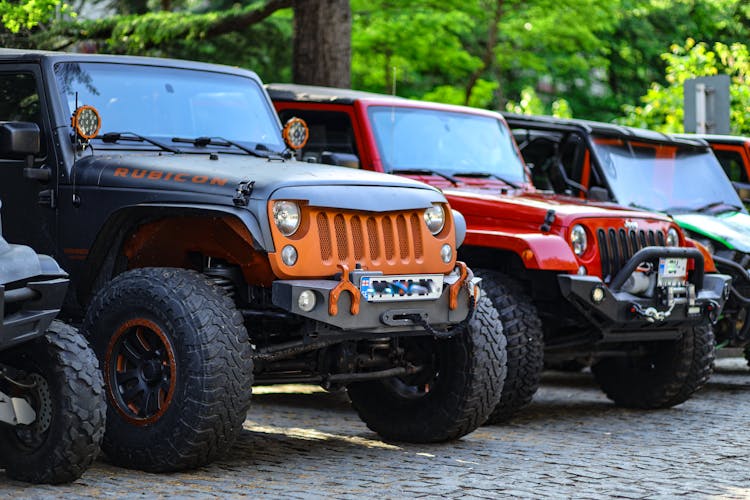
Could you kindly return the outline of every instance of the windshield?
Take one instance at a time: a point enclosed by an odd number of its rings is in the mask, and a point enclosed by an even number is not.
[[[58,87],[71,114],[77,105],[92,105],[100,112],[102,125],[100,135],[113,132],[127,132],[167,142],[175,137],[219,137],[232,141],[264,145],[279,152],[284,149],[277,120],[259,85],[252,79],[241,76],[214,72],[150,66],[102,63],[61,63],[54,66]]]
[[[741,209],[742,203],[715,157],[710,151],[672,145],[654,144],[601,137],[594,137],[596,153],[602,163],[603,171],[617,200],[620,204],[658,211],[674,213],[696,211],[714,207],[718,209]]]
[[[508,129],[501,121],[494,118],[464,113],[401,107],[374,106],[369,108],[369,113],[381,157],[386,171],[405,169],[430,169],[459,176],[463,173],[495,175],[512,181],[525,182],[524,168]]]

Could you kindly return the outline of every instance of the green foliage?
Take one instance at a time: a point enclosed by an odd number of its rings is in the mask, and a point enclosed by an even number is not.
[[[717,42],[712,47],[705,43],[697,43],[692,39],[688,39],[684,46],[672,45],[671,51],[662,55],[666,63],[666,84],[653,83],[646,94],[640,98],[641,106],[626,105],[622,108],[626,116],[619,121],[624,124],[657,130],[664,132],[683,132],[683,87],[686,80],[697,77],[724,74],[730,75],[730,121],[732,134],[750,135],[750,56],[747,45],[739,43],[728,45]]]
[[[568,101],[562,98],[555,99],[548,108],[540,98],[533,87],[526,87],[521,92],[521,98],[518,102],[510,101],[506,104],[506,111],[520,114],[541,115],[550,114],[553,116],[561,118],[572,118],[572,111]]]
[[[75,17],[69,5],[59,0],[26,0],[16,1],[0,0],[0,20],[5,29],[13,34],[18,33],[22,30],[31,30],[42,24],[46,24],[54,19],[56,15],[68,15]]]

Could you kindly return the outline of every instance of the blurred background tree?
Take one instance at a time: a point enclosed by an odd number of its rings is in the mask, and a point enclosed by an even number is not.
[[[649,103],[640,97],[673,86],[680,78],[673,71],[693,71],[677,67],[663,53],[673,54],[671,47],[685,47],[685,39],[694,38],[722,60],[715,43],[727,47],[725,56],[730,58],[735,42],[750,39],[750,2],[743,0],[460,0],[252,0],[237,4],[232,0],[73,0],[68,8],[59,0],[0,1],[0,15],[4,15],[0,36],[1,45],[179,57],[253,68],[266,81],[291,81],[333,84],[424,99],[496,109],[542,113],[610,121],[624,115],[639,116],[642,124],[677,124],[676,115],[643,114]],[[34,11],[42,5],[46,16],[26,16],[17,9],[23,5]],[[300,41],[314,52],[302,55]],[[19,23],[9,22],[4,16],[9,12]],[[75,10],[83,14],[77,19],[70,16]]]

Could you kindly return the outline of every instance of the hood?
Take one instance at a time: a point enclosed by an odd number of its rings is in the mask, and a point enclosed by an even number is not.
[[[740,212],[726,212],[718,215],[698,214],[682,214],[673,216],[680,226],[685,229],[719,242],[731,249],[750,254],[750,215]]]
[[[294,161],[272,160],[248,156],[221,153],[211,156],[207,154],[153,154],[139,155],[129,154],[91,155],[78,161],[71,175],[76,185],[165,192],[195,193],[220,198],[230,205],[241,183],[252,184],[247,198],[264,202],[280,189],[286,197],[304,198],[314,205],[379,211],[415,208],[402,190],[412,190],[418,198],[424,198],[439,202],[445,200],[438,190],[407,178],[348,168]],[[378,191],[378,196],[369,196],[375,189],[358,190],[354,187],[371,188],[397,188]],[[308,189],[312,186],[322,187],[319,189]]]
[[[628,209],[611,203],[593,202],[573,197],[539,192],[524,192],[516,191],[511,194],[491,193],[468,190],[446,189],[442,192],[447,196],[452,205],[466,216],[474,216],[509,221],[511,225],[517,225],[529,221],[533,227],[538,227],[540,222],[550,210],[554,211],[556,223],[566,227],[580,219],[601,218],[636,219],[645,219],[653,221],[669,221],[668,217],[654,213]]]

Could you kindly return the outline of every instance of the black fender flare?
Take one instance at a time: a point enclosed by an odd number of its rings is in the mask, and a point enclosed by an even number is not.
[[[85,306],[96,291],[105,283],[114,277],[117,271],[117,261],[126,236],[134,231],[140,225],[160,219],[183,215],[230,216],[239,220],[252,237],[254,249],[265,251],[273,250],[273,245],[264,234],[261,224],[254,214],[247,209],[223,205],[209,204],[162,203],[142,204],[120,207],[109,215],[97,234],[88,254],[87,262],[80,279],[75,288],[79,303]]]

